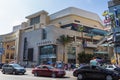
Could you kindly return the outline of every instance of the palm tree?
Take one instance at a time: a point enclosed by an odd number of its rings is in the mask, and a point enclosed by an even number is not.
[[[70,36],[66,35],[62,35],[57,39],[63,46],[63,63],[65,60],[65,53],[66,55],[65,49],[66,45],[72,41],[72,38]]]
[[[85,47],[84,47],[85,41],[83,37],[83,33],[84,29],[83,25],[79,25],[77,31],[80,32],[81,32],[82,44],[83,48],[84,48],[84,53],[85,51]]]
[[[82,33],[81,34],[82,40],[83,38],[83,33],[84,29],[83,25],[79,25],[77,31]]]

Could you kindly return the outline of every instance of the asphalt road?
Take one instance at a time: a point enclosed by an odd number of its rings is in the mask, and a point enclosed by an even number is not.
[[[25,75],[18,75],[6,74],[2,74],[0,71],[0,80],[78,80],[76,78],[72,76],[72,72],[74,71],[66,71],[66,76],[62,78],[58,78],[44,77],[35,77],[32,73],[31,75],[31,70],[33,69],[27,69],[27,73],[26,71]]]

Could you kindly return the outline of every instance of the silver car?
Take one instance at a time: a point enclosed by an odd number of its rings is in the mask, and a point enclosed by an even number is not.
[[[7,73],[12,74],[21,74],[19,73],[24,74],[26,71],[26,69],[18,64],[5,64],[2,66],[2,70],[1,70],[3,74]]]

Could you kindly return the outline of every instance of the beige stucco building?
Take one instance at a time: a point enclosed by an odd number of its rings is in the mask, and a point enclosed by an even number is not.
[[[103,30],[104,28],[102,21],[96,13],[94,13],[80,9],[72,7],[70,7],[49,15],[48,12],[47,12],[43,10],[34,14],[30,15],[25,18],[29,19],[25,22],[21,23],[21,25],[13,27],[13,34],[17,34],[16,35],[14,38],[14,40],[15,40],[13,44],[16,46],[15,54],[14,60],[15,58],[17,62],[24,65],[25,64],[31,65],[32,64],[40,64],[44,62],[49,62],[47,61],[55,62],[60,60],[63,61],[63,54],[65,51],[65,54],[64,59],[65,57],[64,63],[79,63],[77,59],[77,54],[85,50],[85,53],[92,54],[94,54],[96,50],[98,51],[97,47],[102,43],[101,41],[105,36],[106,32]],[[74,39],[75,40],[67,45],[66,46],[64,51],[63,46],[57,39],[62,35],[68,35],[74,38]],[[107,48],[100,52],[102,52],[106,54],[108,54]],[[3,61],[5,61],[4,56],[6,53],[2,55]],[[78,30],[81,28],[84,30],[82,32]],[[84,49],[83,47],[83,37],[84,39]],[[8,38],[8,42],[7,41],[6,44],[10,44],[8,43],[10,40]],[[5,43],[5,41],[3,38],[3,43]],[[9,36],[11,36],[10,33]]]
[[[1,57],[2,63],[8,63],[12,61],[18,60],[19,58],[18,59],[19,53],[18,55],[19,51],[19,48],[18,50],[19,46],[19,38],[20,32],[18,31],[10,33],[9,34],[1,35],[2,46],[4,49],[4,53],[2,53],[2,59]]]

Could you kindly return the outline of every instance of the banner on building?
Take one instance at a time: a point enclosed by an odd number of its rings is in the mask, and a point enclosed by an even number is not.
[[[4,48],[0,48],[0,54],[1,56],[4,52]]]

